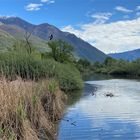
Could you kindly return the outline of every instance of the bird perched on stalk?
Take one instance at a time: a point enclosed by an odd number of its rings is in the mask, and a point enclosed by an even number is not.
[[[49,40],[52,40],[53,39],[53,35],[52,34],[49,36]]]

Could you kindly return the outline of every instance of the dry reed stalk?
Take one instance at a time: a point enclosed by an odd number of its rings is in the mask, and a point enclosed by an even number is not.
[[[55,93],[51,93],[48,89],[49,81],[47,80],[41,81],[43,82],[38,83],[31,81],[24,81],[20,78],[17,78],[17,80],[11,82],[6,80],[5,78],[1,78],[0,81],[0,139],[5,140],[10,140],[8,139],[14,140],[18,139],[19,140],[39,140],[40,132],[42,128],[44,129],[46,133],[46,140],[48,136],[51,139],[55,139],[55,124],[54,122],[62,116],[63,108],[64,110],[63,98],[62,94],[58,87],[56,88]]]

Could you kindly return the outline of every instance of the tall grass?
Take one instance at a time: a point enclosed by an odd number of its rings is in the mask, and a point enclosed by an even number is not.
[[[19,76],[24,79],[28,79],[37,80],[43,78],[54,78],[58,81],[61,88],[61,89],[66,90],[73,90],[82,88],[83,84],[82,83],[81,77],[79,71],[71,64],[62,64],[51,59],[49,59],[41,58],[41,54],[35,50],[33,50],[31,54],[28,54],[28,53],[22,44],[18,43],[14,48],[6,52],[0,53],[0,71],[1,75],[3,75],[7,78],[11,80],[16,79],[17,76]]]
[[[58,87],[59,86],[55,86],[55,90],[53,94],[48,90],[49,85],[53,83],[52,82],[46,81],[42,81],[37,83],[32,81],[23,81],[20,79],[10,82],[5,79],[6,78],[1,78],[0,83],[0,99],[1,97],[0,106],[0,139],[5,140],[14,140],[18,139],[29,140],[39,140],[39,138],[44,137],[47,139],[54,139],[55,128],[54,126],[56,121],[62,116],[63,104],[63,97]]]
[[[79,71],[71,64],[62,64],[51,59],[42,58],[40,53],[32,48],[31,53],[29,53],[25,47],[23,42],[17,42],[12,48],[5,52],[0,52],[0,100],[1,98],[0,105],[0,139],[5,140],[33,140],[46,139],[50,140],[55,138],[55,124],[62,116],[64,106],[63,101],[64,103],[65,96],[61,94],[60,88],[64,90],[73,90],[82,88],[83,85]]]

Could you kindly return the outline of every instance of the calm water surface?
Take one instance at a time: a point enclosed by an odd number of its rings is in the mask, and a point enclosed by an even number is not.
[[[94,80],[90,79],[90,81],[86,81],[84,90],[80,99],[73,104],[69,106],[63,119],[60,123],[59,127],[59,131],[58,140],[140,140],[140,82],[136,80],[115,79],[101,80]],[[112,92],[115,96],[111,98],[109,97],[105,97],[105,93]],[[92,95],[93,92],[96,95]]]

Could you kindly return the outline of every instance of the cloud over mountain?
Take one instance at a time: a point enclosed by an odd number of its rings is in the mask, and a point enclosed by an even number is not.
[[[107,23],[101,24],[93,24],[95,23],[84,24],[80,25],[79,30],[74,28],[73,26],[69,25],[61,29],[64,31],[68,31],[75,34],[85,40],[89,42],[93,45],[97,47],[98,49],[102,50],[107,53],[116,52],[121,52],[129,50],[132,50],[140,47],[140,18],[136,18],[138,19],[119,21],[110,23],[106,24]]]

